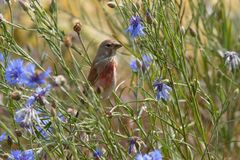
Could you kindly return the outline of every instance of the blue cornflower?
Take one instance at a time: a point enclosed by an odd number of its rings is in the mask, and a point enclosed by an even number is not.
[[[25,68],[24,73],[22,78],[23,82],[27,87],[34,88],[40,85],[45,83],[46,82],[46,78],[48,78],[51,72],[51,70],[49,67],[47,70],[40,73],[37,73],[35,69],[36,69],[36,66],[33,64],[32,63],[28,64]]]
[[[41,88],[41,87],[36,88],[35,93],[31,96],[29,97],[25,105],[27,107],[31,106],[38,100],[39,102],[44,104],[47,103],[47,102],[44,96],[50,91],[51,87],[51,86],[49,83],[45,88]]]
[[[51,117],[45,116],[40,120],[40,123],[39,124],[35,126],[37,131],[42,135],[42,137],[46,138],[45,139],[49,137],[49,133],[52,133],[52,127],[48,124],[51,123],[50,118]],[[65,117],[60,113],[58,115],[59,120],[64,121],[65,121]],[[30,133],[32,133],[35,131],[31,130],[30,129]]]
[[[138,72],[138,67],[137,60],[136,59],[132,59],[130,62],[130,68],[131,68],[133,72]]]
[[[34,160],[34,153],[32,149],[24,151],[18,150],[12,150],[8,159],[9,160]]]
[[[143,155],[141,154],[137,154],[134,159],[137,160],[152,160],[152,158],[148,155],[147,154]]]
[[[4,57],[2,53],[0,53],[0,62],[4,62]]]
[[[162,155],[160,151],[161,150],[155,150],[153,151],[148,154],[142,155],[141,153],[136,155],[134,159],[137,160],[162,160]]]
[[[49,137],[49,135],[46,131],[46,130],[39,126],[36,126],[37,131],[41,134],[41,136],[45,138],[45,139]]]
[[[21,79],[24,73],[23,61],[20,59],[15,59],[17,60],[13,60],[9,61],[9,62],[6,69],[5,74],[5,78],[8,84],[13,85],[20,84],[22,83],[22,79]]]
[[[161,150],[155,150],[149,153],[149,154],[152,158],[154,160],[162,160],[163,157],[160,151]]]
[[[52,132],[52,128],[48,127],[49,128],[44,127],[50,123],[50,121],[49,117],[45,116],[43,120],[42,118],[40,124],[36,126],[37,131],[43,136],[41,137],[48,138],[49,136],[49,134],[47,133]]]
[[[232,72],[233,70],[237,69],[238,66],[239,68],[240,62],[240,54],[236,53],[238,52],[230,51],[226,51],[224,55],[225,63],[229,68]]]
[[[7,139],[7,134],[8,133],[4,132],[0,135],[0,142],[1,142]]]
[[[66,121],[65,117],[62,113],[58,113],[58,117],[60,121],[65,122]]]
[[[98,149],[94,150],[93,155],[95,159],[99,159],[102,155],[102,151],[101,150],[97,148]]]
[[[143,62],[143,66],[145,69],[149,69],[150,63],[152,62],[152,58],[151,57],[147,55],[143,55],[142,58]]]
[[[147,55],[143,55],[142,58],[142,62],[140,61],[139,63],[136,59],[132,59],[130,62],[130,68],[131,68],[133,72],[138,72],[139,70],[139,68],[140,66],[143,71],[148,70],[152,61],[152,58],[151,57]]]
[[[155,81],[153,85],[155,89],[157,92],[157,94],[156,99],[159,100],[163,99],[163,100],[167,101],[169,97],[169,91],[173,90],[171,89],[172,88],[162,82],[160,81]]]
[[[38,113],[33,107],[29,106],[30,107],[25,107],[19,110],[15,113],[15,117],[14,117],[16,122],[22,127],[25,128],[30,128],[33,124],[35,122],[40,123],[40,120],[38,116]]]
[[[137,140],[133,138],[130,140],[130,144],[128,149],[128,153],[131,154],[133,151],[136,141]]]
[[[139,36],[144,35],[143,29],[145,28],[141,25],[141,18],[138,16],[132,16],[130,20],[130,25],[127,29],[126,32],[129,32],[131,37],[134,38],[138,37]]]

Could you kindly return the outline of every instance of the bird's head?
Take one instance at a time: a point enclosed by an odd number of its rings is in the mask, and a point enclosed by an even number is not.
[[[122,46],[121,44],[114,40],[107,40],[103,41],[100,45],[97,53],[97,57],[102,59],[111,57],[115,56],[116,52],[116,50]]]

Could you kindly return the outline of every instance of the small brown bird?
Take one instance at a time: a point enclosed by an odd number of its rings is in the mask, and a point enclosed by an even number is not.
[[[104,40],[100,45],[97,52],[95,59],[94,59],[88,76],[88,80],[89,80],[91,85],[95,88],[98,93],[100,93],[103,98],[109,98],[111,94],[113,89],[115,88],[116,82],[116,71],[117,63],[115,59],[116,51],[116,50],[122,46],[121,44],[113,40]]]

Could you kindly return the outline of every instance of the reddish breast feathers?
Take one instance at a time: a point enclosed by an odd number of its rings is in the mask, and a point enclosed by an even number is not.
[[[103,88],[107,87],[113,83],[115,76],[116,63],[115,62],[111,62],[107,64],[106,65],[103,71],[101,72],[99,76],[99,80],[101,81],[101,85]]]

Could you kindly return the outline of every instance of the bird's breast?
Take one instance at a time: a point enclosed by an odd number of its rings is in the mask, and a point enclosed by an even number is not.
[[[115,81],[115,79],[116,65],[117,65],[115,61],[110,61],[112,62],[107,63],[104,68],[102,72],[101,72],[99,76],[99,80],[101,81],[101,85],[104,89],[106,87]]]

